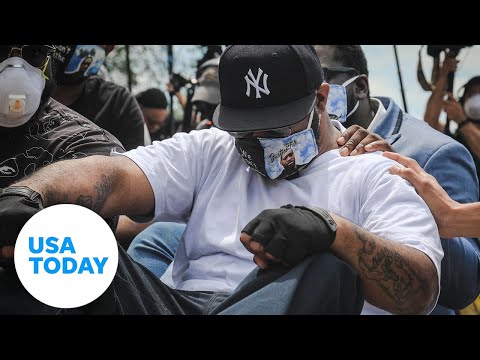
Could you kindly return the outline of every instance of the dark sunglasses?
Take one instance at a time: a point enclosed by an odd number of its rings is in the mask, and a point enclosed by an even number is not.
[[[262,134],[261,138],[284,138],[292,135],[292,127],[299,123],[304,122],[308,117],[309,123],[309,127],[313,118],[315,108],[313,109],[308,116],[295,124],[288,126],[280,128],[265,130],[259,130]],[[229,134],[237,139],[256,139],[255,135],[254,137],[255,132],[236,132],[228,131]]]
[[[273,129],[264,131],[260,131],[263,133],[262,138],[283,138],[287,137],[291,135],[292,129],[291,131],[292,126],[288,126],[288,127],[279,128],[277,129]],[[229,134],[238,139],[255,139],[254,134],[254,132],[229,132]]]
[[[15,56],[23,58],[27,62],[31,65],[37,68],[41,68],[45,67],[50,55],[55,51],[55,47],[51,45],[0,45],[0,62],[2,62],[10,57]]]
[[[328,79],[336,73],[345,73],[354,72],[358,75],[359,75],[358,71],[355,69],[351,67],[322,67],[322,71],[323,69],[325,79]]]

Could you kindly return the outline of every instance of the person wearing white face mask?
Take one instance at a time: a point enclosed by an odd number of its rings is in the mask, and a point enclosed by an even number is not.
[[[112,150],[123,151],[123,147],[117,139],[79,114],[50,98],[55,82],[51,61],[51,56],[55,49],[52,45],[0,45],[0,190],[33,173],[46,165],[60,160],[86,157],[92,155],[109,155]],[[11,262],[0,262],[0,284],[9,284],[11,293],[24,291],[15,274],[10,271]],[[39,303],[30,295],[26,301],[31,304]],[[0,304],[0,313],[4,306],[9,306],[9,300]]]
[[[344,134],[344,138],[337,142],[344,147],[340,150],[343,155],[352,149],[352,130],[359,126],[367,129],[388,141],[395,152],[415,159],[426,172],[435,177],[452,199],[460,203],[477,202],[479,197],[478,182],[474,163],[467,149],[453,139],[434,130],[424,122],[404,112],[391,98],[378,96],[372,98],[370,94],[367,61],[360,45],[314,45],[326,72],[326,82],[335,87],[343,85],[346,91],[341,93],[346,105],[345,113],[351,115],[345,120],[344,126],[352,126]],[[442,265],[441,291],[438,305],[433,314],[454,314],[454,310],[461,309],[473,302],[480,293],[480,274],[477,269],[480,268],[480,252],[478,240],[474,238],[454,237],[441,239],[445,255]],[[351,151],[353,155],[380,149],[374,143],[357,150]],[[330,94],[327,102],[336,102]]]
[[[441,66],[437,81],[430,97],[427,103],[425,114],[425,121],[431,126],[441,132],[443,132],[452,137],[461,143],[468,149],[472,156],[476,166],[478,176],[480,177],[480,76],[476,76],[472,78],[464,85],[460,88],[459,93],[463,88],[463,94],[457,101],[452,93],[446,91],[448,78],[448,74],[456,71],[458,63],[457,59],[447,54]],[[439,120],[443,109],[447,116],[456,125],[456,129],[448,128]]]
[[[53,100],[50,96],[55,87],[51,57],[55,50],[53,45],[1,45],[0,50],[0,188],[5,187],[45,165],[61,159],[82,157],[92,154],[110,154],[112,149],[123,150],[119,141],[110,134],[68,108]]]

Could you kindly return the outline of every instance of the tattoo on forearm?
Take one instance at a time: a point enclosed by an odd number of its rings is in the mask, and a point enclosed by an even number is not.
[[[75,202],[75,204],[91,209],[92,207],[92,197],[90,196],[80,195]]]
[[[418,293],[426,291],[427,287],[427,280],[419,276],[408,261],[399,253],[393,249],[385,248],[377,249],[376,243],[373,237],[368,233],[356,225],[352,225],[353,230],[363,245],[358,252],[359,265],[368,279],[374,280],[387,296],[391,298],[399,311],[402,311],[410,298]]]
[[[44,198],[42,199],[44,203],[45,206],[50,206],[58,204],[67,203],[68,203],[68,195],[65,193],[59,193],[52,189],[47,189],[44,194]]]
[[[101,180],[96,184],[94,186],[96,193],[95,203],[93,205],[92,210],[99,213],[103,207],[109,195],[111,194],[113,181],[112,177],[109,175],[102,175]]]

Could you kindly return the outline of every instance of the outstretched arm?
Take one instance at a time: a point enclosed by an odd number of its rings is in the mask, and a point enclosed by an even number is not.
[[[135,215],[145,215],[151,213],[154,208],[154,198],[153,191],[149,182],[142,170],[131,160],[124,156],[109,157],[105,156],[92,156],[86,158],[62,161],[47,166],[15,184],[19,186],[26,186],[38,192],[41,196],[44,207],[65,203],[80,205],[86,207],[107,218],[118,214]]]
[[[407,180],[414,186],[419,194],[425,201],[431,210],[439,228],[440,235],[445,238],[449,238],[457,236],[476,237],[480,237],[480,203],[461,204],[450,198],[446,192],[437,181],[434,177],[425,172],[415,160],[398,154],[386,152],[384,156],[396,161],[405,166],[405,168],[399,167],[392,167],[390,170],[392,174],[398,175]]]

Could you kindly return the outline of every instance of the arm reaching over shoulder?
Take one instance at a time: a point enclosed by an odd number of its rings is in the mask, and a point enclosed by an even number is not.
[[[441,237],[450,238],[459,236],[476,237],[480,237],[480,203],[465,204],[461,204],[451,199],[444,189],[440,185],[434,177],[425,172],[415,160],[395,153],[385,152],[384,156],[399,163],[405,167],[391,167],[390,172],[395,175],[398,175],[410,182],[429,207],[436,220]]]
[[[337,145],[342,146],[339,153],[343,156],[352,156],[364,154],[365,152],[384,151],[393,151],[392,146],[378,134],[372,133],[358,125],[352,125],[342,133],[341,137],[337,139]]]

